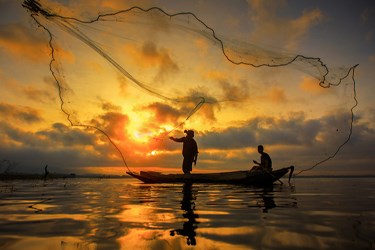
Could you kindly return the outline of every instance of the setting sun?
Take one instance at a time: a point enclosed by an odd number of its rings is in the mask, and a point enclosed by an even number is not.
[[[147,156],[155,156],[159,154],[160,152],[156,150],[152,150],[151,152],[147,153]]]
[[[143,143],[147,143],[148,142],[150,138],[148,134],[142,133],[141,133],[138,131],[134,131],[133,134],[133,139],[137,142]]]
[[[121,250],[134,249],[188,250],[213,249],[372,249],[375,245],[375,89],[375,1],[209,0],[0,0],[0,147],[0,250],[99,249]]]
[[[198,169],[247,169],[250,160],[258,156],[254,149],[258,144],[264,144],[271,152],[276,165],[282,167],[293,163],[300,169],[306,169],[336,152],[351,135],[352,128],[373,128],[370,111],[363,108],[372,106],[362,101],[362,116],[353,116],[357,110],[354,71],[356,62],[362,66],[357,85],[364,87],[372,78],[363,66],[371,53],[364,54],[361,60],[349,57],[345,60],[338,60],[337,55],[347,56],[346,52],[320,51],[321,35],[315,27],[323,24],[318,11],[297,12],[282,22],[273,20],[271,16],[258,16],[249,24],[248,15],[233,15],[237,22],[227,22],[219,16],[227,15],[228,7],[236,4],[229,2],[222,14],[208,18],[200,7],[195,16],[186,13],[186,6],[181,5],[182,13],[163,2],[166,12],[156,9],[135,9],[117,5],[91,5],[86,8],[78,8],[66,2],[66,8],[57,8],[53,2],[43,0],[42,9],[57,11],[46,16],[33,5],[27,11],[36,12],[31,18],[28,12],[18,6],[23,14],[24,21],[2,26],[3,35],[0,39],[2,65],[1,76],[0,111],[4,119],[2,143],[4,158],[17,163],[17,171],[40,171],[40,167],[48,163],[56,172],[86,172],[85,167],[96,166],[106,174],[105,166],[124,166],[146,169],[157,167],[171,170],[181,163],[181,145],[170,142],[169,137],[182,138],[185,130],[194,130],[199,149]],[[340,167],[357,158],[368,162],[360,166],[369,171],[373,161],[372,156],[360,155],[354,150],[348,150],[354,154],[328,163]],[[262,13],[266,6],[248,1],[248,5],[232,11],[248,10],[250,14]],[[353,133],[357,141],[367,145],[372,130],[367,133]],[[85,22],[99,13],[112,13],[91,22]],[[369,95],[374,91],[361,90],[362,96]],[[312,47],[303,40],[309,35]],[[284,151],[289,148],[298,149],[292,153]],[[35,156],[32,161],[28,160],[30,155]],[[81,9],[89,11],[80,14]]]

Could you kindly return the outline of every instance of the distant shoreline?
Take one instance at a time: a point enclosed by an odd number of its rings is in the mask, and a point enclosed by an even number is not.
[[[296,176],[293,178],[375,178],[375,175],[312,175],[310,176]]]
[[[131,178],[130,176],[124,175],[114,175],[94,174],[81,174],[83,175],[71,174],[51,173],[46,176],[41,174],[36,174],[16,173],[9,173],[7,174],[0,174],[0,180],[26,180],[31,179],[29,180],[38,179],[44,180],[53,179],[66,179],[87,178],[103,178],[108,179],[113,178],[111,179],[118,178]]]
[[[114,179],[127,179],[133,177],[126,175],[116,175],[94,174],[76,174],[72,173],[70,174],[54,173],[50,173],[46,176],[41,174],[14,173],[13,173],[9,173],[5,174],[0,174],[0,180],[26,180],[39,179],[43,180],[54,179],[62,179],[85,178],[91,178]],[[330,178],[375,178],[375,175],[311,175],[307,176],[292,176],[292,178],[299,179],[307,179]],[[283,177],[286,178],[288,177]]]

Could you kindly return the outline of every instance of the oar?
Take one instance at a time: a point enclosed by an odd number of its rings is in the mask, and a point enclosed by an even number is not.
[[[266,171],[268,173],[274,178],[278,180],[276,181],[278,181],[282,184],[284,184],[284,183],[270,172]]]
[[[290,180],[292,175],[294,171],[294,166],[291,166],[289,167],[290,171],[289,178],[288,182],[290,183]],[[267,172],[269,171],[265,170],[264,171],[269,174],[274,178],[276,179],[282,184],[285,184],[279,179],[277,179],[277,177],[272,174],[272,172]]]
[[[290,171],[289,178],[288,182],[290,183],[290,180],[292,175],[294,171],[294,166],[290,166]]]
[[[269,170],[263,169],[262,170],[262,171],[267,173],[278,181],[282,184],[284,184],[282,181],[272,174],[272,172],[267,171]]]

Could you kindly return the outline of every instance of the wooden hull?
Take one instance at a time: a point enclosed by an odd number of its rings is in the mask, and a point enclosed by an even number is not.
[[[147,171],[142,171],[138,174],[133,172],[127,172],[129,175],[140,180],[145,183],[222,183],[241,184],[248,185],[263,186],[270,185],[277,181],[286,174],[290,171],[289,180],[293,172],[294,168],[292,165],[291,167],[284,168],[277,170],[270,172],[272,173],[264,172],[256,172],[242,171],[238,171],[215,173],[209,173],[205,174],[201,173],[195,174],[163,174],[159,172]]]

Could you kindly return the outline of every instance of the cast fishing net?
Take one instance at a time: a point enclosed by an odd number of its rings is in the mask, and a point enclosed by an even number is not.
[[[354,75],[355,66],[331,69],[318,57],[307,56],[248,42],[241,42],[216,33],[214,29],[193,13],[169,13],[158,7],[146,9],[137,6],[126,9],[82,18],[64,15],[64,9],[50,9],[33,0],[26,0],[23,5],[41,29],[37,31],[47,35],[51,52],[50,70],[61,102],[61,109],[71,126],[80,127],[98,135],[90,150],[94,153],[101,147],[112,145],[106,156],[116,164],[123,162],[129,170],[128,161],[135,167],[141,160],[145,164],[146,155],[160,153],[168,166],[168,153],[172,148],[165,140],[173,133],[189,128],[195,129],[200,138],[200,146],[205,152],[202,163],[214,167],[227,166],[230,161],[249,162],[250,151],[261,143],[281,152],[293,152],[292,156],[281,153],[278,159],[280,165],[293,163],[302,171],[312,168],[334,157],[349,140],[352,132],[353,118],[353,109],[357,105]]]

